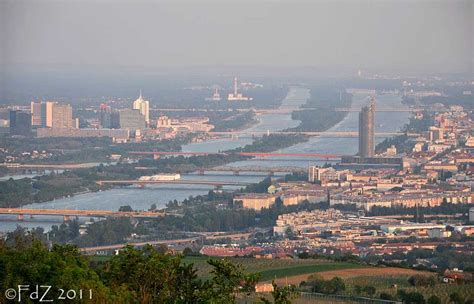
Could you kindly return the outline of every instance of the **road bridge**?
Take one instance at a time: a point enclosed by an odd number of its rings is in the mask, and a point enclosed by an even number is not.
[[[204,168],[196,170],[200,175],[205,175],[206,172],[231,172],[235,175],[239,175],[241,173],[267,173],[271,175],[278,173],[294,173],[292,172],[304,173],[307,171],[305,168],[295,167],[238,167],[223,166],[219,167],[215,167],[210,169]]]
[[[60,209],[38,209],[28,208],[30,209],[22,208],[0,208],[0,214],[17,215],[17,220],[23,220],[25,215],[36,216],[40,215],[57,216],[63,216],[64,220],[67,221],[69,220],[71,216],[76,217],[121,217],[144,218],[152,218],[161,217],[165,214],[160,212],[144,211],[140,211],[126,212],[103,210],[82,210]]]
[[[356,131],[325,131],[321,132],[311,131],[224,131],[220,132],[210,132],[206,133],[212,136],[245,137],[245,136],[252,137],[274,134],[277,135],[295,135],[316,136],[324,138],[358,138],[360,134]],[[412,137],[417,137],[421,135],[417,133],[391,132],[375,132],[373,136],[383,138],[397,136],[401,135],[405,135]]]
[[[95,182],[101,186],[109,184],[114,185],[129,185],[133,184],[143,186],[150,184],[165,184],[186,185],[209,185],[218,187],[223,186],[246,186],[250,184],[246,182],[226,181],[213,181],[191,180],[168,180],[170,181],[162,180],[101,180]]]
[[[313,108],[291,107],[283,108],[269,109],[260,109],[250,108],[242,109],[228,108],[224,109],[202,108],[196,108],[192,109],[184,108],[156,108],[150,109],[151,111],[164,112],[229,112],[233,111],[240,112],[253,112],[260,115],[263,114],[290,114],[295,111],[307,111],[305,110],[316,111],[321,110],[321,108]],[[418,108],[396,107],[376,107],[376,112],[415,112],[424,111],[429,109]],[[360,112],[362,108],[335,108],[334,111],[339,112]]]
[[[329,160],[331,159],[336,160],[342,157],[339,155],[333,154],[311,153],[277,153],[255,152],[186,152],[176,151],[172,152],[166,151],[132,151],[127,154],[142,156],[196,156],[219,155],[235,155],[251,157],[297,157],[313,159],[318,159]]]

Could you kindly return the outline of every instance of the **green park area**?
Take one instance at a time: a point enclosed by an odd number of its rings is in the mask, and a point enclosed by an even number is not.
[[[242,265],[245,270],[251,272],[259,272],[261,275],[261,280],[264,281],[292,276],[342,269],[346,269],[359,268],[364,266],[355,263],[339,262],[317,259],[296,260],[292,259],[260,259],[249,257],[232,257],[228,259],[234,263]],[[209,277],[212,267],[206,262],[212,257],[201,256],[197,257],[185,257],[183,261],[185,263],[193,263],[198,272],[198,275],[202,277]]]

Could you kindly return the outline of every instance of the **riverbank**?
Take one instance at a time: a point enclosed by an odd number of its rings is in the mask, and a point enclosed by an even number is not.
[[[350,108],[352,104],[352,95],[345,92],[343,88],[323,87],[313,87],[310,92],[310,97],[305,104],[301,108],[303,109],[292,112],[292,119],[302,121],[297,127],[287,129],[290,131],[315,132],[323,132],[333,127],[340,122],[347,116],[348,112],[344,112],[336,111],[336,108]]]

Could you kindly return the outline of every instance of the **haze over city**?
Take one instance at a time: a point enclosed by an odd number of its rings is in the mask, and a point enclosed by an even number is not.
[[[238,1],[117,1],[19,1],[3,0],[2,4],[2,60],[3,64],[136,66],[141,67],[182,66],[258,65],[269,66],[325,66],[379,69],[393,69],[424,72],[472,72],[472,1]]]
[[[295,303],[466,304],[474,302],[474,98],[472,1],[249,1],[17,0],[0,0],[0,302],[36,303],[39,297],[51,302],[106,303]]]

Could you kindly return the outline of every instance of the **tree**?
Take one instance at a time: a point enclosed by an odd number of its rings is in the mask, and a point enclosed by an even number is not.
[[[273,300],[273,304],[291,304],[291,300],[296,297],[295,291],[293,286],[290,285],[282,287],[278,287],[276,283],[272,281],[273,290],[271,293]],[[263,297],[260,297],[260,302],[261,300],[263,304],[272,304],[272,302],[267,299]]]
[[[127,205],[123,206],[122,205],[119,209],[119,212],[133,212],[133,208],[132,210],[131,206]]]
[[[212,259],[207,262],[213,267],[211,272],[212,278],[210,282],[211,298],[213,298],[216,303],[231,303],[235,302],[235,292],[239,289],[245,292],[249,292],[254,290],[255,286],[261,276],[255,273],[247,274],[243,271],[243,266],[234,264],[228,259],[216,260],[218,259]]]
[[[387,300],[391,301],[395,299],[394,296],[388,293],[384,292],[382,292],[379,297],[381,297],[379,298],[383,300]]]
[[[336,294],[341,292],[345,290],[345,285],[344,281],[340,278],[339,277],[335,277],[330,280],[325,280],[321,277],[317,275],[313,275],[308,278],[308,280],[307,285],[311,286],[313,292],[323,293],[330,294]]]
[[[184,256],[188,256],[193,255],[193,250],[191,248],[187,247],[182,251],[182,253]]]
[[[464,304],[464,300],[461,295],[457,292],[454,292],[450,294],[449,297],[452,303],[457,304]]]
[[[50,297],[58,298],[59,294],[55,293],[60,289],[68,290],[71,289],[77,290],[81,289],[85,290],[92,289],[94,292],[94,296],[90,303],[110,303],[110,295],[109,290],[103,283],[95,271],[89,267],[88,261],[83,257],[75,246],[69,245],[56,245],[50,250],[42,243],[38,240],[21,241],[10,245],[0,242],[0,289],[5,290],[19,284],[19,283],[32,286],[36,284],[55,286],[55,290],[50,292]],[[33,303],[34,301],[27,298],[23,298],[21,303]],[[0,302],[4,302],[0,296]],[[75,303],[80,303],[76,299]]]
[[[326,293],[335,294],[339,293],[345,290],[345,284],[343,280],[339,277],[335,277],[328,281],[326,289]]]
[[[374,296],[376,292],[376,288],[373,286],[367,285],[369,286],[364,286],[363,290],[369,297],[373,297]]]
[[[436,283],[436,279],[432,276],[422,275],[416,274],[418,275],[414,275],[409,278],[408,281],[411,285],[416,287],[429,286],[434,286]]]
[[[398,293],[398,294],[400,298],[404,303],[411,304],[424,304],[425,302],[424,296],[421,293],[417,292],[408,292],[408,293],[403,290],[399,290]]]
[[[286,235],[288,239],[293,240],[297,239],[296,235],[291,228],[292,227],[288,227],[285,231],[285,235]]]
[[[432,295],[432,296],[428,298],[427,303],[428,304],[440,304],[442,303],[440,298],[435,295]]]
[[[164,303],[173,302],[177,299],[181,299],[186,303],[202,303],[200,291],[202,287],[202,283],[197,279],[196,270],[191,265],[182,265],[180,256],[173,256],[160,253],[148,245],[142,250],[135,249],[131,246],[127,246],[106,265],[104,271],[104,279],[117,290],[121,290],[135,301],[144,303],[153,302]]]

